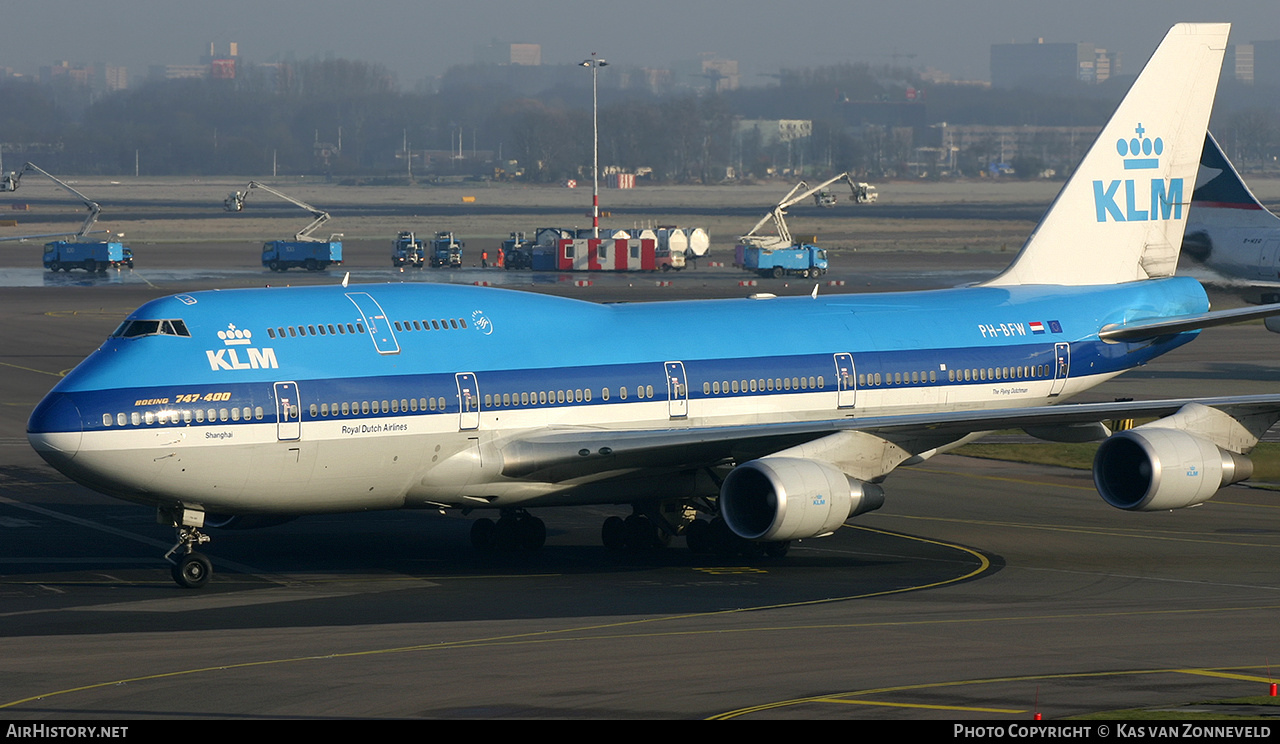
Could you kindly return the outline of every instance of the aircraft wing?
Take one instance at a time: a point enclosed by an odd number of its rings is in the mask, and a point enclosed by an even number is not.
[[[1193,403],[1221,410],[1237,418],[1280,413],[1280,395],[1254,395],[1211,398],[1066,404],[1037,407],[840,418],[827,420],[731,426],[675,428],[656,430],[619,430],[579,428],[544,431],[510,441],[502,449],[504,476],[544,481],[558,481],[614,471],[660,467],[707,467],[731,460],[738,461],[759,457],[845,430],[864,432],[890,439],[953,441],[969,433],[1014,428],[1066,426],[1097,423],[1108,419],[1166,417]]]
[[[1280,303],[1271,304],[1174,317],[1164,317],[1152,320],[1106,326],[1100,330],[1099,335],[1102,341],[1110,342],[1133,341],[1194,330],[1280,315]]]

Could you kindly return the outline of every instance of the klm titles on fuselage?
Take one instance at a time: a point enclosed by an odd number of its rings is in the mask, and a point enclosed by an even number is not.
[[[227,330],[218,332],[219,339],[223,341],[224,348],[216,350],[205,350],[212,371],[258,369],[277,369],[279,365],[273,348],[255,348],[248,345],[252,343],[252,331],[237,328],[231,323]],[[246,357],[243,361],[238,353],[241,349],[235,347],[243,347]]]
[[[1146,181],[1139,179],[1112,180],[1108,184],[1101,180],[1093,180],[1093,187],[1097,222],[1115,221],[1126,222],[1182,219],[1183,179],[1150,178]],[[1142,136],[1146,130],[1139,124],[1134,131],[1139,135],[1129,140],[1119,139],[1116,144],[1117,151],[1123,159],[1125,170],[1155,170],[1159,168],[1159,156],[1163,154],[1164,144],[1161,138],[1150,139]],[[1123,210],[1118,200],[1123,189]]]

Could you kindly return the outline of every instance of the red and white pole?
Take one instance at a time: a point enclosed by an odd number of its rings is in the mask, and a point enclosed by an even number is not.
[[[596,58],[596,52],[592,52],[592,58],[584,61],[581,66],[592,68],[593,110],[593,168],[592,225],[593,229],[592,238],[599,239],[599,209],[598,186],[598,110],[597,77],[598,69],[608,64],[605,60]]]

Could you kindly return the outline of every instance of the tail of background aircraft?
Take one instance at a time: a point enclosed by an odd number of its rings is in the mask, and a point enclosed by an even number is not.
[[[991,285],[1039,284],[1094,285],[1173,276],[1219,76],[1230,24],[1178,24],[1169,31],[1099,136],[1009,268],[986,284]]]
[[[1251,301],[1269,303],[1280,300],[1276,287],[1280,285],[1280,218],[1265,208],[1246,185],[1211,134],[1206,134],[1196,186],[1192,198],[1182,248],[1187,256],[1201,263]],[[1267,318],[1267,328],[1280,333],[1280,318]]]
[[[1206,133],[1198,176],[1191,203],[1192,210],[1188,225],[1188,231],[1199,225],[1221,225],[1229,227],[1280,227],[1280,219],[1266,209],[1251,191],[1225,155],[1211,133]]]

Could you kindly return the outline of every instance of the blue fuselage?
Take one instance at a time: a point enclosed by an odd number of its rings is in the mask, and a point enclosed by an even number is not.
[[[1098,287],[978,287],[908,293],[602,305],[527,293],[472,287],[412,284],[209,291],[161,298],[138,308],[112,337],[56,386],[30,416],[29,437],[44,457],[68,475],[105,493],[153,504],[190,503],[214,511],[323,511],[461,503],[480,494],[497,506],[562,492],[562,483],[525,484],[500,475],[501,443],[528,433],[561,427],[649,430],[1036,405],[1058,401],[1188,342],[1191,332],[1135,343],[1101,343],[1097,332],[1108,324],[1205,312],[1209,303],[1198,282],[1175,278]]]

